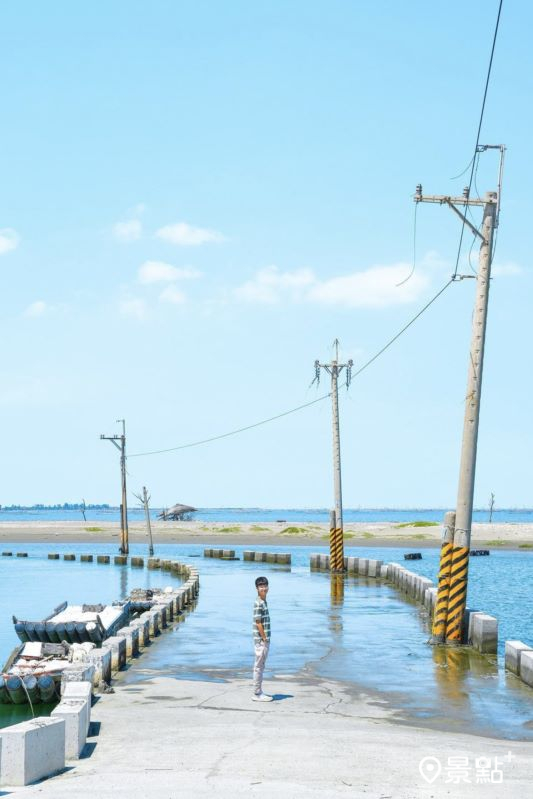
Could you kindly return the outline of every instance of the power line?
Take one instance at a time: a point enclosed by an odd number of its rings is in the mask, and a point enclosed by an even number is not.
[[[471,163],[470,175],[468,187],[468,196],[469,196],[476,167],[476,156],[478,153],[479,143],[488,91],[490,80],[494,55],[498,32],[503,2],[503,0],[500,0],[498,10],[487,73],[486,78],[480,114],[474,151]],[[465,227],[464,219],[461,229],[455,267],[453,278],[455,280],[457,276]]]
[[[140,457],[167,453],[198,446],[236,435],[280,419],[323,401],[331,396],[331,391],[317,398],[276,415],[249,425],[218,435],[179,446],[156,450],[130,454],[128,458]],[[352,379],[359,375],[388,349],[444,292],[454,281],[451,278],[409,322],[372,357],[356,371],[351,375]],[[345,382],[339,387],[346,387]]]

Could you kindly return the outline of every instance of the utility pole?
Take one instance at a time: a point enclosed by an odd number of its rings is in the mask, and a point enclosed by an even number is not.
[[[476,292],[469,357],[463,433],[459,474],[457,503],[450,572],[445,635],[446,643],[456,645],[461,643],[463,618],[466,600],[477,448],[483,365],[494,232],[498,224],[504,151],[504,146],[483,145],[478,149],[500,149],[500,167],[498,192],[488,192],[483,199],[470,197],[468,187],[464,190],[462,198],[443,195],[423,195],[422,186],[418,184],[414,198],[415,202],[428,202],[448,205],[461,219],[466,226],[481,240],[478,272],[476,276]],[[466,217],[466,207],[477,206],[484,208],[481,231]],[[457,206],[465,206],[465,213],[461,212]],[[465,276],[455,276],[459,280]]]
[[[142,496],[135,494],[133,495],[142,502],[144,508],[145,514],[145,520],[149,543],[149,556],[153,558],[154,552],[151,525],[150,515],[149,510],[149,501],[151,497],[148,495],[146,487],[143,486],[142,492],[143,490]]]
[[[330,571],[344,571],[342,487],[341,474],[340,429],[338,397],[338,378],[342,371],[346,368],[346,388],[350,385],[353,362],[351,359],[346,363],[339,363],[339,342],[337,338],[334,342],[335,350],[335,358],[331,363],[325,364],[315,361],[315,378],[313,382],[320,382],[321,369],[325,370],[331,378],[332,419],[333,457],[334,496],[335,510],[331,512],[330,535]]]
[[[123,554],[129,554],[129,537],[128,524],[127,501],[126,474],[126,439],[125,420],[121,419],[116,422],[122,424],[122,435],[105,436],[103,434],[99,437],[103,440],[109,440],[121,453],[120,461],[121,471],[121,524],[120,551]]]

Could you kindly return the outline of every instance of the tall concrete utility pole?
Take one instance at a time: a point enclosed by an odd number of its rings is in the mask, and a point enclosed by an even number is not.
[[[447,644],[461,644],[463,619],[466,603],[474,489],[482,379],[494,231],[498,224],[498,219],[504,148],[498,144],[501,153],[499,191],[487,193],[483,199],[471,199],[467,188],[461,197],[423,195],[421,186],[416,187],[415,202],[430,202],[448,205],[481,241],[478,272],[476,276],[476,292],[469,357],[464,422],[459,474],[457,503],[447,602],[445,636]],[[458,206],[483,206],[483,220],[481,230],[477,229],[458,208]]]
[[[120,461],[121,471],[121,523],[120,552],[123,554],[129,554],[129,539],[128,522],[127,499],[126,472],[126,439],[125,420],[121,419],[116,422],[122,424],[122,435],[105,436],[103,434],[99,437],[104,440],[109,440],[121,453]]]
[[[315,360],[315,382],[320,383],[320,370],[324,369],[331,377],[332,419],[333,461],[334,493],[335,514],[334,519],[334,526],[330,530],[330,569],[336,571],[344,571],[343,540],[343,518],[342,495],[340,438],[340,429],[338,395],[338,378],[342,371],[346,368],[346,387],[350,384],[353,361],[351,360],[344,364],[339,363],[338,354],[339,342],[336,338],[334,343],[335,349],[335,358],[330,364],[323,364]]]

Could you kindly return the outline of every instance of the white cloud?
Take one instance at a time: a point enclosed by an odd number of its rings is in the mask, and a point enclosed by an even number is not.
[[[309,291],[307,299],[323,304],[353,308],[372,307],[376,308],[409,303],[417,299],[429,284],[429,277],[419,269],[404,283],[411,270],[410,264],[400,263],[388,266],[374,266],[362,271],[317,282]]]
[[[299,269],[292,272],[281,272],[277,266],[269,266],[258,271],[253,280],[248,281],[234,291],[235,296],[241,300],[266,304],[278,303],[281,299],[288,297],[293,300],[304,299],[303,290],[316,283],[313,272],[308,269]]]
[[[19,236],[16,231],[10,228],[0,229],[0,255],[4,254],[12,250],[16,249],[18,245],[20,240]]]
[[[377,265],[364,270],[323,280],[318,279],[311,269],[300,269],[290,272],[281,272],[275,265],[258,271],[253,279],[234,290],[236,298],[243,301],[256,303],[271,304],[283,301],[302,302],[350,308],[372,307],[376,308],[409,303],[418,299],[430,283],[430,279],[425,271],[419,269],[405,282],[411,271],[411,265],[404,262],[386,266]]]
[[[47,304],[43,301],[39,300],[32,303],[26,308],[23,315],[27,317],[35,318],[43,315],[48,309]]]
[[[523,268],[518,264],[514,262],[506,262],[492,265],[491,274],[493,276],[513,276],[518,275],[523,273]]]
[[[138,281],[143,284],[148,284],[160,282],[170,282],[187,279],[192,279],[200,277],[201,273],[189,267],[178,268],[170,264],[160,261],[153,261],[149,260],[142,264],[138,272]]]
[[[174,286],[170,285],[163,290],[159,296],[159,300],[162,302],[165,302],[177,305],[182,305],[186,302],[186,298],[185,294]]]
[[[146,312],[147,310],[145,301],[142,298],[123,298],[119,303],[119,310],[122,315],[132,317],[142,321],[146,316]]]
[[[185,246],[196,246],[208,243],[216,243],[224,241],[225,237],[220,233],[216,231],[204,228],[194,227],[184,222],[180,222],[162,227],[156,231],[155,236],[176,245]]]
[[[131,219],[131,220],[116,223],[113,227],[113,234],[116,239],[123,242],[130,242],[138,240],[142,234],[142,222],[138,219]]]

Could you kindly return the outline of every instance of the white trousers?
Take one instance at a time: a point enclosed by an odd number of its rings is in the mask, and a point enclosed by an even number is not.
[[[262,642],[255,645],[255,658],[253,674],[253,688],[255,694],[260,694],[262,691],[262,683],[265,664],[269,650],[269,642]]]

